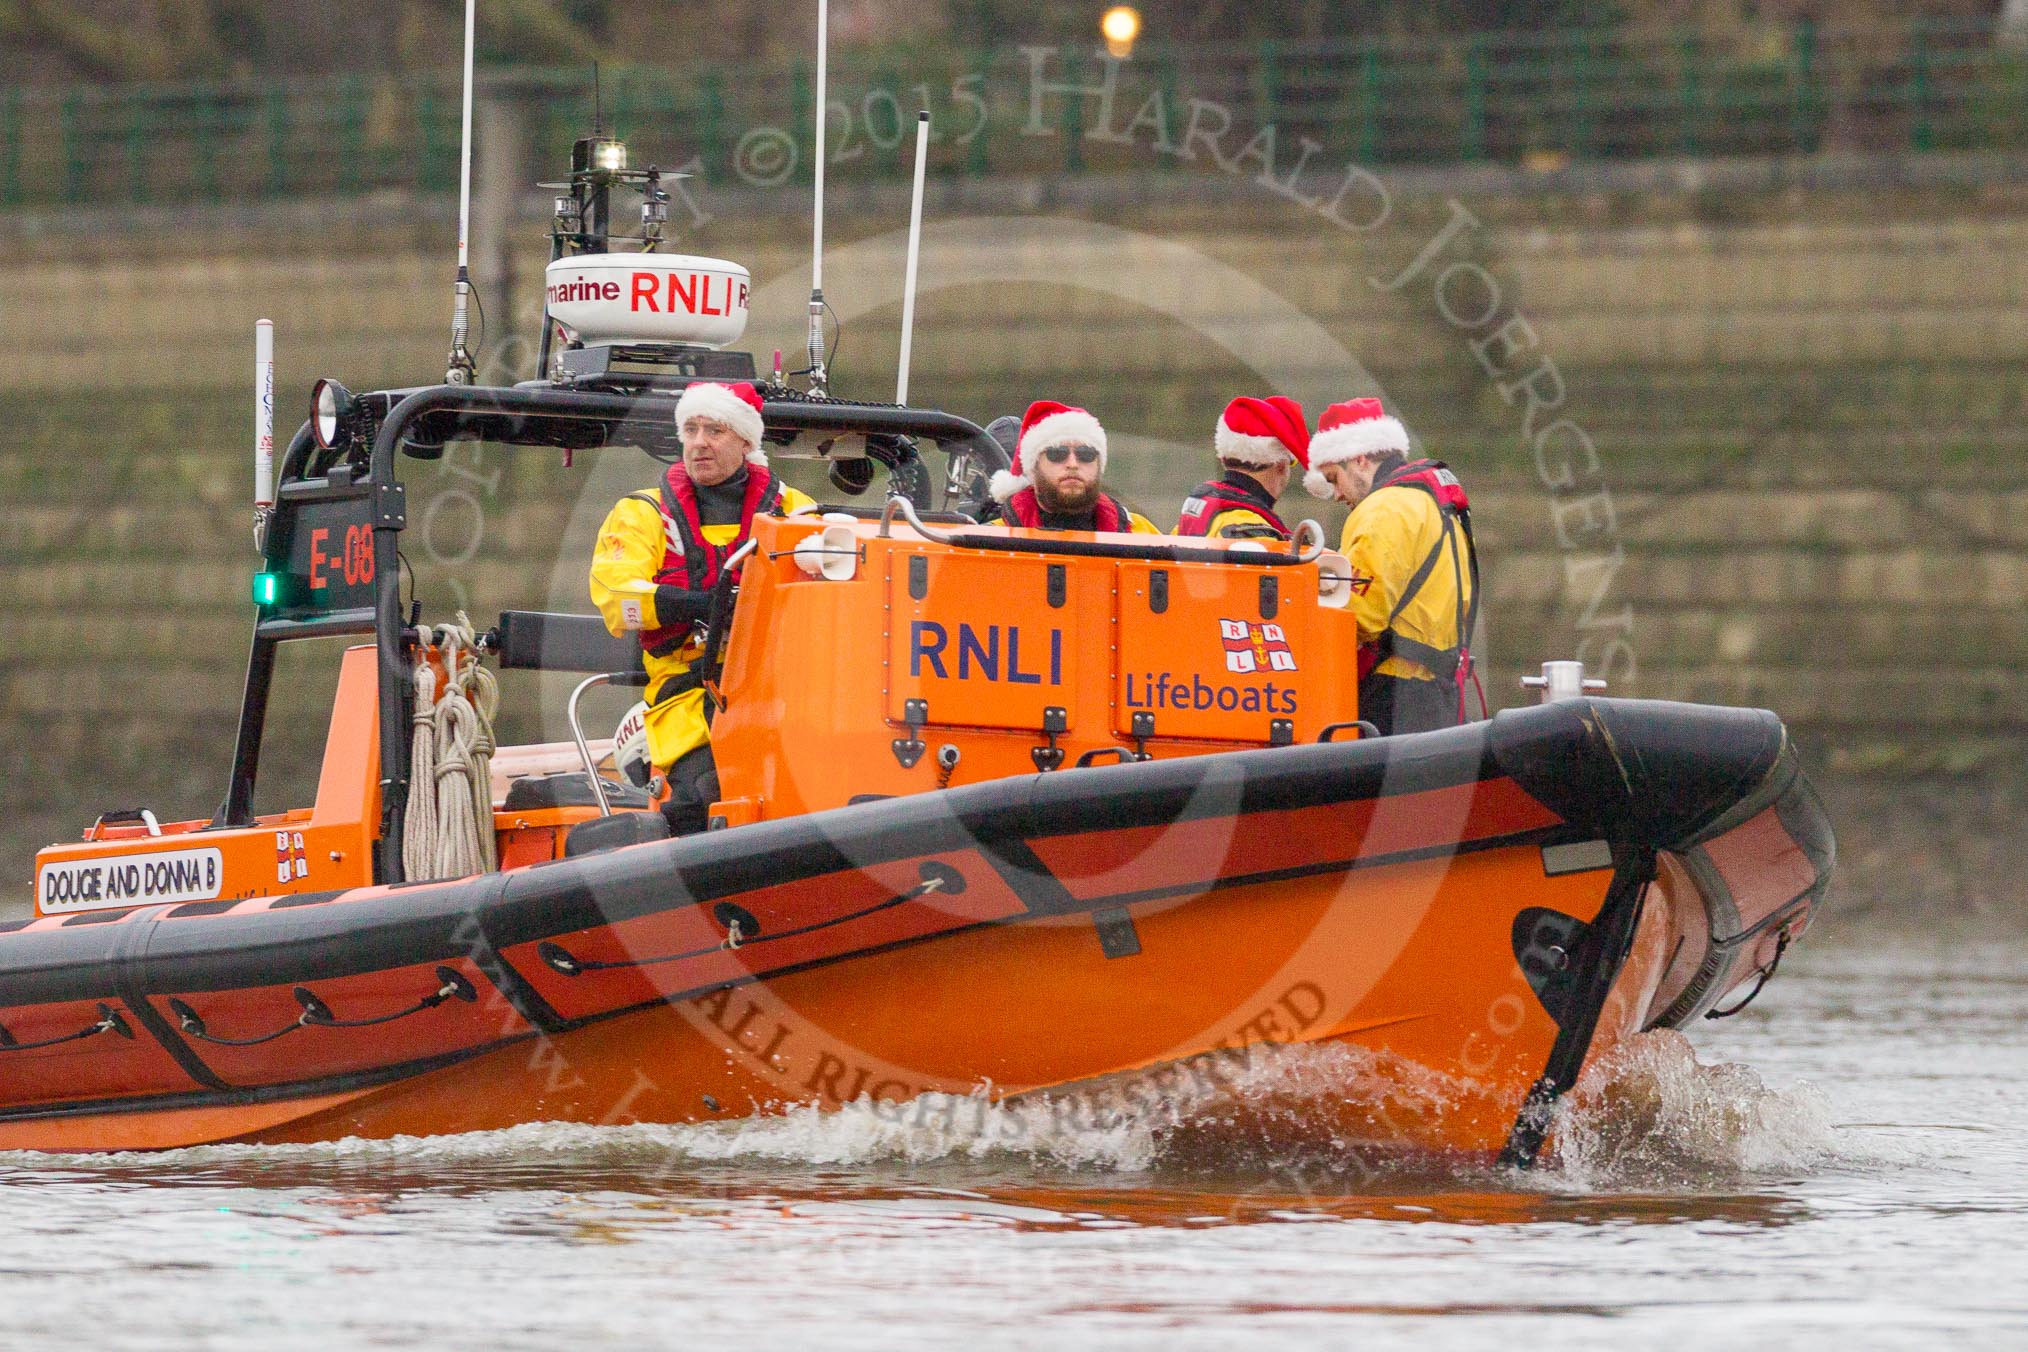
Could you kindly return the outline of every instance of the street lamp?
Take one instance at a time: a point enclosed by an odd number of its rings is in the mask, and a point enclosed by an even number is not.
[[[1107,10],[1100,20],[1100,31],[1106,42],[1108,52],[1113,58],[1123,60],[1131,55],[1132,47],[1141,29],[1141,16],[1137,10],[1127,5],[1117,5]]]

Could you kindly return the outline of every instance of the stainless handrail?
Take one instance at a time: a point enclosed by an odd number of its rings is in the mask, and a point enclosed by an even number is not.
[[[734,551],[727,558],[721,568],[721,573],[729,573],[737,569],[758,547],[758,540],[750,537],[747,542]]]
[[[579,718],[578,705],[583,694],[593,687],[612,683],[617,677],[633,675],[630,673],[603,673],[588,677],[574,689],[567,706],[568,719],[575,743],[594,793],[602,817],[610,817],[612,812]]]
[[[912,529],[925,538],[938,543],[957,546],[962,543],[954,533],[940,531],[923,522],[913,504],[904,496],[894,495],[889,498],[880,523],[880,539],[891,538],[891,523],[896,510],[900,511]]]

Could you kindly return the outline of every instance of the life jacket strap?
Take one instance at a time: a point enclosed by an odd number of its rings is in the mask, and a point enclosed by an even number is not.
[[[701,677],[693,671],[686,671],[666,678],[657,683],[649,693],[648,700],[650,707],[657,707],[681,695],[705,688]]]
[[[1444,680],[1461,682],[1470,670],[1470,635],[1475,626],[1480,598],[1480,574],[1467,497],[1443,462],[1419,461],[1406,473],[1399,473],[1375,488],[1406,487],[1427,493],[1437,506],[1442,529],[1439,539],[1406,584],[1388,618],[1388,626],[1372,647],[1375,664],[1394,654],[1419,663]],[[1404,637],[1393,627],[1402,613],[1417,596],[1449,546],[1452,557],[1457,598],[1456,643],[1448,648],[1439,648]],[[1467,566],[1472,585],[1471,600],[1466,602],[1464,583]],[[1372,668],[1362,663],[1362,673]]]

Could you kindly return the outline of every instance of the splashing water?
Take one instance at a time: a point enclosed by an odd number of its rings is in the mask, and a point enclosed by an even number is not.
[[[1592,1069],[1579,1086],[1553,1140],[1554,1159],[1566,1185],[1582,1188],[1704,1186],[1750,1175],[1790,1172],[1812,1166],[1836,1153],[1828,1101],[1812,1085],[1773,1089],[1746,1065],[1700,1063],[1689,1040],[1679,1030],[1659,1029],[1633,1036]]]
[[[862,1099],[830,1113],[807,1106],[731,1123],[610,1126],[538,1124],[463,1136],[280,1146],[212,1145],[158,1154],[83,1157],[68,1162],[87,1168],[185,1171],[234,1166],[381,1162],[415,1170],[658,1165],[663,1168],[749,1164],[827,1169],[931,1164],[1006,1165],[1097,1175],[1139,1174],[1314,1179],[1343,1187],[1471,1184],[1580,1191],[1719,1185],[1758,1173],[1801,1169],[1833,1153],[1828,1107],[1815,1089],[1771,1089],[1743,1065],[1701,1065],[1681,1033],[1659,1031],[1634,1037],[1581,1084],[1551,1144],[1550,1169],[1522,1176],[1495,1169],[1488,1160],[1412,1154],[1399,1146],[1402,1123],[1473,1111],[1482,1085],[1445,1079],[1397,1057],[1340,1043],[1250,1048],[1154,1067],[1067,1089],[997,1102],[983,1089],[969,1096],[930,1093],[901,1103]],[[0,1156],[0,1172],[49,1169],[50,1157]]]

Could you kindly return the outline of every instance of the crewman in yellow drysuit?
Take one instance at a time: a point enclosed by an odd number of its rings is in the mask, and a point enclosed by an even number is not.
[[[631,494],[617,502],[600,528],[590,575],[590,595],[614,635],[639,634],[648,678],[646,728],[650,761],[668,779],[671,794],[664,810],[677,834],[703,829],[718,790],[705,713],[705,693],[691,665],[703,652],[697,625],[708,617],[711,594],[730,555],[747,541],[756,513],[785,514],[812,501],[772,473],[763,450],[763,400],[750,383],[695,382],[684,389],[674,413],[682,444],[682,461],[670,466],[657,491]]]
[[[1221,415],[1214,434],[1214,451],[1223,476],[1199,485],[1185,501],[1174,534],[1240,540],[1290,540],[1292,533],[1273,508],[1296,468],[1307,470],[1310,435],[1303,409],[1295,400],[1277,394],[1264,399],[1246,396],[1232,400]]]
[[[1476,617],[1478,570],[1466,494],[1453,473],[1438,460],[1409,460],[1410,440],[1401,422],[1385,414],[1380,399],[1361,398],[1330,406],[1310,443],[1306,487],[1318,497],[1338,499],[1352,506],[1340,548],[1350,562],[1351,606],[1360,639],[1359,712],[1385,735],[1450,727],[1464,721],[1464,688],[1472,678],[1469,644]]]

